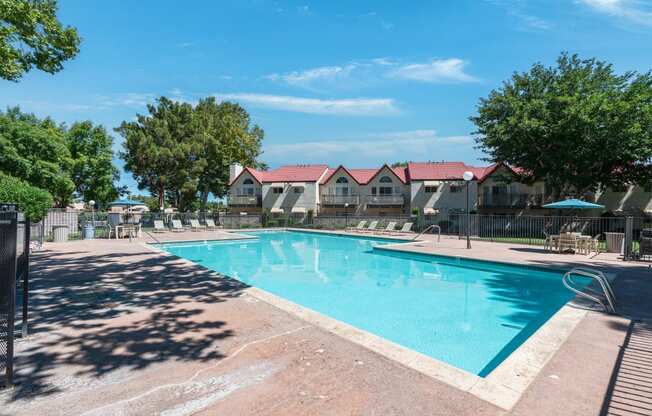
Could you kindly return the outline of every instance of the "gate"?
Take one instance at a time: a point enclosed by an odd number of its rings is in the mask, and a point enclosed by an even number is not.
[[[29,263],[30,224],[22,214],[14,211],[0,211],[0,387],[12,385],[13,375],[14,341],[15,336],[16,300],[17,284],[20,283],[20,295],[21,322],[22,326],[21,337],[27,336],[28,289]]]

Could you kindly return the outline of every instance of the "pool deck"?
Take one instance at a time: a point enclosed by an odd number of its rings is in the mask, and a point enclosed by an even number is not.
[[[217,274],[128,240],[97,240],[50,244],[33,256],[31,336],[17,343],[17,387],[0,391],[0,415],[137,414],[331,415],[336,414],[535,415],[652,414],[652,365],[639,364],[652,362],[652,273],[647,264],[622,262],[613,255],[601,254],[595,258],[545,253],[535,247],[473,241],[473,250],[466,250],[464,241],[444,237],[438,244],[428,235],[420,242],[396,245],[393,249],[569,269],[576,265],[596,267],[615,275],[614,288],[624,317],[615,317],[588,310],[551,357],[542,362],[535,377],[526,386],[516,405],[507,410],[407,366],[268,303],[249,288],[228,279],[215,279]],[[240,236],[221,231],[157,234],[158,241],[180,241],[230,239]],[[629,317],[639,321],[633,326]]]

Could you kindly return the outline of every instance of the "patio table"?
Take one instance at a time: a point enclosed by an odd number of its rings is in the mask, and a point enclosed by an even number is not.
[[[127,232],[128,233],[132,231],[136,231],[135,232],[136,237],[141,237],[141,225],[139,224],[132,224],[124,223],[126,224],[122,224],[115,226],[115,233],[116,239],[121,238],[123,233]]]

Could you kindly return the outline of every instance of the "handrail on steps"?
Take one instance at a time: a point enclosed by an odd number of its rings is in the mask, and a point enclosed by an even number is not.
[[[427,227],[415,236],[412,240],[414,241],[429,230],[432,229],[436,229],[438,234],[437,242],[439,242],[441,237],[441,227],[438,225],[433,224]]]
[[[606,277],[601,271],[588,268],[578,267],[570,270],[563,275],[562,281],[565,287],[579,296],[589,299],[599,304],[609,313],[615,313],[615,296],[610,284]],[[603,292],[601,293],[586,287],[581,290],[574,287],[573,275],[577,275],[587,277],[596,280],[599,284]]]

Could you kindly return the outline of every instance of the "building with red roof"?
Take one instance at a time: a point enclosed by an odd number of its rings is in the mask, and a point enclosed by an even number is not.
[[[265,210],[273,214],[297,214],[304,215],[309,212],[327,214],[347,214],[390,215],[407,214],[414,211],[428,215],[442,210],[465,212],[467,205],[467,184],[470,210],[496,208],[517,208],[527,206],[532,202],[531,195],[544,190],[517,182],[519,171],[505,164],[499,163],[480,167],[468,165],[462,162],[409,162],[407,166],[393,167],[386,165],[376,168],[349,168],[341,165],[334,168],[324,164],[308,165],[288,165],[267,171],[235,167],[231,172],[229,206],[232,212],[245,212],[258,213]],[[465,172],[471,172],[472,178],[468,183],[464,179]]]

